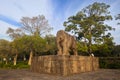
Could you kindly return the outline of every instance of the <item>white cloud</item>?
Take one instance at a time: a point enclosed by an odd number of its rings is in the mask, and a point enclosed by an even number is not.
[[[0,34],[3,34],[1,35],[6,34],[7,29],[10,27],[14,29],[18,28],[14,26],[1,21],[0,22]]]
[[[6,34],[6,30],[7,31],[9,27],[14,29],[18,28],[14,26],[1,21],[0,22],[0,39],[5,39],[10,40],[9,36]]]
[[[48,20],[51,20],[52,16],[53,18],[53,13],[52,9],[53,11],[52,2],[51,4],[50,0],[2,0],[0,4],[0,14],[4,15],[2,16],[7,16],[11,19],[16,20],[16,22],[20,22],[20,19],[23,17],[28,16],[26,17],[31,17],[41,15],[43,15],[41,14],[45,15]],[[6,31],[8,28],[9,27],[16,28],[15,26],[8,24],[4,22],[0,21],[0,38],[7,37],[6,32]]]
[[[40,14],[41,15],[42,14],[49,18],[52,16],[52,9],[51,5],[52,7],[50,0],[3,0],[1,4],[0,2],[0,13],[5,15],[8,16],[9,16],[14,19],[18,21],[20,21],[20,19],[24,16],[29,16],[27,17],[36,16]]]

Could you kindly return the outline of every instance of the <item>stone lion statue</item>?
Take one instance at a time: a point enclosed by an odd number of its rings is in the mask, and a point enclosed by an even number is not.
[[[70,55],[70,53],[68,52],[72,51],[74,55],[78,55],[77,54],[76,42],[75,38],[64,31],[62,30],[61,30],[57,32],[56,43],[57,41],[57,46],[58,50],[57,55]]]

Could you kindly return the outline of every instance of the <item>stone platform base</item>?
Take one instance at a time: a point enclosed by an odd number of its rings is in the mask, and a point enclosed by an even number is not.
[[[63,56],[52,55],[48,56],[43,56],[33,57],[31,67],[31,71],[36,72],[43,73],[47,73],[52,74],[65,76],[73,74],[78,73],[84,72],[97,70],[99,67],[99,59],[95,57],[81,56],[72,56],[74,55],[68,56]]]

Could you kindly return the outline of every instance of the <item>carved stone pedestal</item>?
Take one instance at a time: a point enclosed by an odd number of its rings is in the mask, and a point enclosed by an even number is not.
[[[67,56],[62,56],[64,55],[60,56],[56,55],[52,55],[50,56],[45,56],[33,57],[31,67],[31,71],[36,72],[43,73],[47,73],[55,75],[60,75],[65,76],[73,74],[85,72],[89,71],[93,71],[99,69],[99,62],[98,58],[94,57],[82,56],[73,56],[75,55],[71,56],[73,55]]]

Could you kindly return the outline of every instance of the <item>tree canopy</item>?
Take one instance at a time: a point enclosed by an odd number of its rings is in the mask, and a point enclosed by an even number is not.
[[[109,10],[108,10],[110,6],[105,4],[106,3],[100,3],[96,2],[84,8],[75,15],[73,16],[71,16],[67,19],[69,20],[64,22],[65,29],[66,31],[74,33],[76,36],[77,34],[78,40],[83,40],[85,43],[85,47],[86,45],[88,49],[87,51],[89,54],[92,53],[92,46],[93,42],[95,44],[100,44],[104,43],[105,39],[104,41],[104,37],[109,37],[107,36],[111,37],[111,33],[107,32],[108,31],[112,30],[114,29],[110,26],[106,24],[105,25],[105,21],[110,20],[112,20],[112,16],[110,14]]]
[[[48,19],[47,21],[44,15],[38,15],[40,16],[31,17],[33,18],[28,17],[24,17],[21,19],[22,29],[22,30],[26,31],[24,32],[30,35],[40,35],[40,36],[46,33],[51,31],[52,27],[49,26],[48,21]]]

